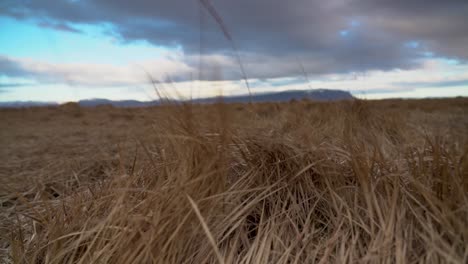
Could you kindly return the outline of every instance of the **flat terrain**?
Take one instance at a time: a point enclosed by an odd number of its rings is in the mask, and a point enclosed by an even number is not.
[[[451,99],[324,102],[296,101],[285,103],[192,105],[171,105],[148,108],[128,109],[106,106],[82,108],[72,103],[56,107],[0,110],[0,262],[25,263],[341,263],[353,262],[374,263],[468,263],[468,98]]]

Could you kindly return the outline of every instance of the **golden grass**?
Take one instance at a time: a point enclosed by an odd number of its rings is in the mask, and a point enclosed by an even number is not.
[[[468,263],[468,99],[459,98],[442,100],[402,100],[319,103],[305,101],[246,105],[171,105],[142,109],[118,109],[110,107],[83,109],[73,106],[1,111],[0,220],[0,243],[2,260],[7,263],[347,263]]]

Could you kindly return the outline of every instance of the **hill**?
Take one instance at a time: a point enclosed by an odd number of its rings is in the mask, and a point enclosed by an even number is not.
[[[278,92],[274,92],[253,94],[252,96],[246,95],[223,97],[223,101],[228,103],[266,102],[283,102],[293,100],[297,100],[306,99],[316,101],[328,101],[349,100],[354,98],[351,93],[341,90],[319,89],[314,90],[293,90]],[[143,107],[159,105],[161,103],[159,100],[149,101],[127,100],[116,101],[105,99],[98,98],[92,99],[81,100],[78,102],[81,107],[94,107],[100,105],[111,105],[117,107]],[[0,102],[0,108],[15,108],[30,107],[43,106],[58,105],[54,102],[19,101],[13,102]],[[219,100],[219,97],[212,97],[191,100],[194,103],[198,103],[202,104],[209,103],[213,103]],[[185,100],[175,100],[180,102]]]

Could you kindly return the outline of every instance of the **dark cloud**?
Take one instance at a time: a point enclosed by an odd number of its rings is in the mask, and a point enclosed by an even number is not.
[[[331,73],[416,67],[424,52],[431,52],[438,56],[450,57],[464,60],[468,60],[468,27],[465,20],[468,15],[468,1],[464,0],[332,0],[324,1],[298,0],[294,1],[274,0],[220,0],[212,2],[236,43],[249,76],[256,78],[268,78],[294,75],[300,72],[298,58],[309,74]],[[232,56],[231,44],[224,37],[219,27],[204,9],[200,7],[197,0],[132,0],[81,0],[77,1],[63,0],[19,0],[11,1],[7,0],[0,9],[0,14],[22,19],[36,19],[40,21],[48,21],[60,29],[73,29],[73,24],[87,24],[110,23],[113,27],[113,33],[123,41],[145,40],[156,45],[179,46],[190,56],[194,56],[201,50],[203,54]],[[240,76],[234,64],[226,76]],[[404,45],[410,42],[415,45]]]
[[[31,84],[17,83],[0,83],[0,91],[1,93],[1,89],[8,90],[8,88],[20,87],[25,86],[31,86]]]
[[[434,82],[403,82],[393,83],[394,85],[402,87],[408,87],[419,88],[432,87],[437,88],[444,87],[463,86],[468,87],[468,79],[461,79],[459,80],[442,81]]]
[[[75,28],[65,23],[58,23],[47,21],[41,21],[37,23],[37,25],[43,28],[48,28],[61,31],[65,31],[75,33],[83,33],[82,31]]]
[[[10,91],[9,87],[4,87],[0,85],[0,94],[4,93],[8,93]]]
[[[10,59],[1,55],[0,56],[0,76],[19,77],[27,76],[30,75],[30,72],[26,70],[19,64],[17,62]]]
[[[464,0],[445,0],[441,1],[433,0],[409,0],[411,1],[397,0],[388,1],[384,0],[363,0],[361,5],[354,6],[353,13],[361,13],[364,21],[369,24],[373,24],[375,28],[397,39],[408,40],[410,39],[421,43],[421,47],[442,56],[454,57],[464,60],[468,60],[468,26],[467,22],[468,12],[468,1]]]

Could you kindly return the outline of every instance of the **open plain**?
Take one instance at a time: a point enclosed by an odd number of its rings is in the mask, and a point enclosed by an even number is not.
[[[51,107],[0,110],[0,262],[11,263],[357,263],[468,263],[468,100],[464,98],[442,99],[324,102],[294,101],[287,103],[229,104],[218,103],[209,105],[173,104],[144,108],[117,108],[109,106],[83,108],[74,103]]]

